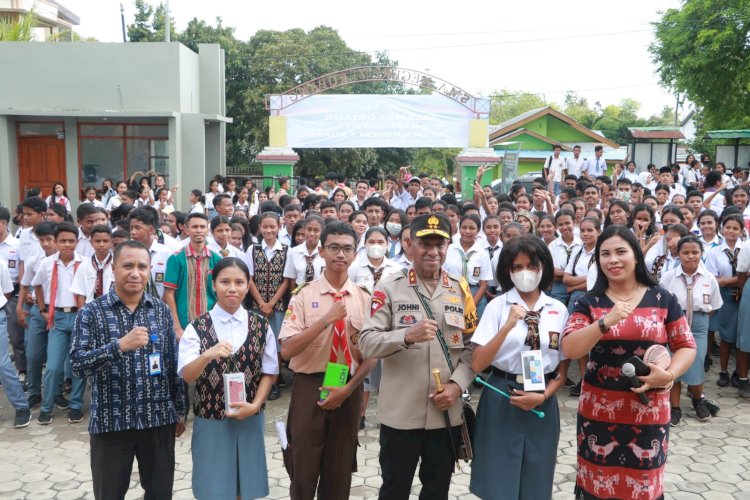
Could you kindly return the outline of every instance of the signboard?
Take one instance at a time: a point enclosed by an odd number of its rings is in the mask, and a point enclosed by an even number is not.
[[[321,95],[310,95],[302,99],[296,97],[294,106],[283,107],[284,102],[273,102],[277,100],[292,99],[292,96],[271,96],[272,107],[278,109],[278,115],[286,118],[286,139],[288,147],[299,148],[412,147],[463,148],[469,143],[470,121],[476,117],[464,104],[440,95]]]
[[[510,193],[511,184],[518,176],[519,153],[507,151],[503,153],[502,172],[502,184],[504,193]]]

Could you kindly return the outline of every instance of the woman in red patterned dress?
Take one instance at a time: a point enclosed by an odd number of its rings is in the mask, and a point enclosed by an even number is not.
[[[663,498],[663,473],[667,455],[670,414],[669,391],[648,391],[649,406],[642,404],[636,393],[667,386],[686,371],[695,357],[696,345],[678,302],[668,291],[658,286],[646,270],[642,252],[635,237],[625,226],[613,225],[604,230],[598,239],[595,252],[599,277],[592,291],[579,298],[569,319],[561,342],[564,355],[571,360],[590,354],[579,403],[577,425],[578,463],[576,499],[609,498]],[[633,356],[642,357],[646,349],[655,344],[665,345],[674,353],[668,370],[651,364],[651,373],[646,377],[639,377],[643,387],[634,390],[621,372],[621,365]]]

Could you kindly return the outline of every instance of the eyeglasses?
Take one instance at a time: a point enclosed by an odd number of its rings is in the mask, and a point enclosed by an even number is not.
[[[327,251],[333,253],[331,254],[336,255],[342,250],[344,254],[348,256],[353,255],[356,250],[356,248],[352,246],[340,246],[336,244],[332,244],[324,247]]]

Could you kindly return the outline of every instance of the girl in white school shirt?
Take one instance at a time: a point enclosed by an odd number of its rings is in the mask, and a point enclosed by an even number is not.
[[[704,364],[708,343],[708,325],[709,315],[720,309],[723,303],[720,293],[718,282],[702,263],[703,246],[699,238],[693,235],[688,235],[681,238],[676,246],[680,264],[673,269],[663,272],[660,281],[660,285],[671,292],[677,299],[685,313],[697,346],[697,354],[690,368],[676,380],[670,392],[671,415],[671,426],[679,425],[681,417],[680,400],[682,383],[687,384],[697,418],[701,420],[708,420],[719,411],[718,406],[707,401],[703,394],[703,386],[705,379]]]
[[[493,275],[489,254],[476,239],[481,226],[478,215],[464,215],[460,220],[459,227],[460,241],[451,244],[448,248],[443,268],[448,272],[455,275],[464,277],[469,285],[477,310],[478,317],[480,318],[486,304],[485,294],[489,281],[493,279]]]
[[[392,260],[405,269],[412,265],[413,257],[411,249],[407,248],[409,246],[405,243],[411,238],[411,229],[409,224],[402,227],[399,237],[401,245],[401,252]]]
[[[569,298],[569,293],[566,286],[562,281],[565,269],[572,258],[579,250],[582,245],[581,240],[574,235],[574,222],[575,216],[572,212],[565,210],[560,210],[555,216],[556,225],[560,236],[553,241],[549,246],[550,251],[552,255],[554,266],[554,281],[549,295],[567,305]]]

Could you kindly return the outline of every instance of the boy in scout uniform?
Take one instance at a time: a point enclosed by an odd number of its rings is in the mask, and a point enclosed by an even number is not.
[[[371,308],[359,338],[361,353],[367,358],[383,358],[383,369],[378,404],[378,416],[381,423],[380,438],[380,462],[383,478],[380,499],[397,500],[408,499],[417,462],[421,460],[419,476],[422,483],[420,498],[446,499],[455,462],[443,412],[448,410],[454,437],[462,420],[461,393],[472,382],[471,353],[468,347],[469,334],[476,328],[477,318],[473,300],[467,284],[463,279],[450,275],[442,269],[450,239],[450,222],[443,214],[429,214],[415,218],[412,223],[412,240],[407,242],[414,256],[413,265],[402,273],[395,273],[382,279],[373,292]],[[444,391],[437,394],[432,372],[439,368]],[[439,338],[441,333],[454,369],[452,374]]]
[[[294,291],[280,332],[281,354],[295,374],[287,420],[287,437],[289,444],[283,453],[285,465],[291,480],[290,495],[293,500],[312,500],[316,493],[319,499],[343,500],[349,498],[352,474],[356,469],[357,438],[363,394],[363,380],[377,361],[362,358],[357,339],[369,306],[369,294],[348,279],[348,268],[356,254],[356,234],[351,226],[340,222],[328,223],[320,236],[321,247],[320,254],[325,260],[325,268],[319,279],[301,285]],[[329,362],[349,365],[349,379],[344,387],[323,387],[324,374]],[[328,397],[320,400],[321,390],[329,391]]]

